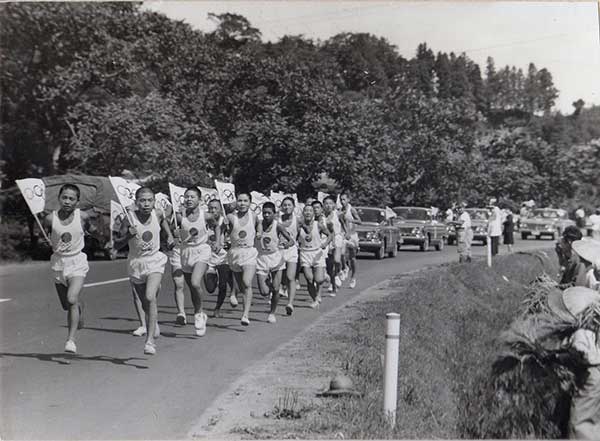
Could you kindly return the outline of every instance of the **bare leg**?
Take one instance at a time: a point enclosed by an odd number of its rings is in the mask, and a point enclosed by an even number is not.
[[[307,286],[309,294],[313,300],[314,302],[316,299],[317,294],[316,292],[312,267],[307,266],[303,266],[302,269],[307,282]]]
[[[293,308],[293,305],[296,293],[296,282],[297,262],[288,262],[285,274],[287,279],[288,297],[289,295],[288,305],[291,305]]]
[[[185,307],[184,286],[185,282],[184,279],[184,275],[181,269],[177,267],[172,273],[172,278],[174,286],[174,297],[176,305],[178,315],[185,315]]]
[[[279,290],[281,282],[282,274],[283,270],[278,270],[280,271],[275,271],[271,272],[271,279],[272,297],[271,302],[270,313],[274,314],[277,308],[278,303],[279,299]]]

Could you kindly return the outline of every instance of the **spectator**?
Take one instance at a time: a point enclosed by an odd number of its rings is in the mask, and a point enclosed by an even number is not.
[[[453,207],[450,207],[446,210],[445,215],[445,221],[447,222],[451,222],[454,220],[454,216]]]
[[[585,212],[582,206],[578,206],[580,207],[575,211],[575,219],[576,225],[580,230],[583,236],[585,237],[587,233],[586,229]]]
[[[560,267],[560,274],[559,289],[565,289],[574,286],[580,270],[585,271],[585,267],[581,263],[578,255],[572,249],[572,243],[582,239],[581,231],[575,226],[572,225],[565,228],[561,237],[554,247],[557,254]]]
[[[520,230],[521,222],[528,217],[529,213],[529,208],[526,202],[522,202],[519,214],[518,227]]]
[[[579,272],[576,282],[576,286],[582,286],[596,290],[600,290],[600,282],[597,277],[597,273],[600,268],[600,242],[589,240],[580,240],[572,243],[572,249],[579,257],[585,268],[584,271]]]
[[[491,214],[488,225],[488,234],[491,240],[491,246],[492,256],[498,255],[499,248],[499,239],[502,233],[502,216],[501,211],[497,205],[497,200],[493,197],[489,202],[488,207],[491,211]]]
[[[461,201],[456,208],[458,219],[449,223],[455,226],[457,237],[457,250],[459,254],[459,262],[471,262],[471,245],[473,237],[473,231],[471,227],[471,219],[469,213],[464,210],[467,204]]]
[[[510,253],[512,253],[512,247],[514,244],[514,229],[513,214],[509,211],[503,224],[503,241],[504,245],[507,245],[508,251]]]
[[[600,208],[596,208],[595,213],[589,217],[589,220],[591,224],[592,236],[593,239],[598,240],[600,241]]]

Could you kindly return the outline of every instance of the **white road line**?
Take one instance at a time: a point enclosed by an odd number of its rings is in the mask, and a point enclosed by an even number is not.
[[[91,287],[105,285],[109,284],[118,283],[130,280],[128,279],[130,278],[126,277],[124,278],[114,279],[105,281],[92,283],[86,284],[84,284],[84,287]]]
[[[11,301],[13,299],[9,298],[0,298],[0,303],[5,302]]]

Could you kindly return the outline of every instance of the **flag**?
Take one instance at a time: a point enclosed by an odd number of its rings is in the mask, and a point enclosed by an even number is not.
[[[110,224],[110,231],[119,231],[123,220],[127,217],[124,209],[121,204],[120,204],[112,200],[110,202],[111,211]]]
[[[127,208],[135,202],[135,193],[140,187],[140,185],[126,180],[120,177],[115,177],[109,176],[109,179],[114,189],[119,201],[123,208]]]
[[[281,206],[281,204],[285,196],[282,192],[275,192],[271,190],[270,194],[270,198],[273,203],[275,204],[277,210],[279,210]]]
[[[230,183],[226,183],[215,180],[215,184],[218,194],[220,200],[223,205],[232,204],[236,202],[235,188],[234,184]]]
[[[169,209],[171,209],[173,215],[175,214],[172,210],[172,205],[167,195],[161,192],[159,192],[155,194],[155,208],[163,211],[163,213],[167,214]]]
[[[319,191],[317,195],[317,198],[322,204],[324,200],[330,194]]]
[[[45,184],[41,179],[33,178],[26,178],[28,179],[16,180],[16,183],[22,194],[29,208],[34,215],[44,211],[45,203]]]
[[[391,219],[397,217],[397,215],[390,207],[386,206],[385,209],[385,216],[386,220],[389,219]]]
[[[338,193],[336,201],[336,207],[337,209],[341,209],[342,207],[340,195]]]
[[[187,188],[180,187],[173,184],[169,182],[169,189],[171,202],[174,212],[182,212],[183,205],[184,199],[184,194]]]
[[[257,215],[262,216],[262,207],[264,203],[270,201],[268,197],[261,193],[260,192],[252,191],[251,193],[252,201],[250,205],[250,209],[256,213]]]
[[[202,187],[198,187],[202,194],[201,201],[200,205],[204,206],[208,206],[208,204],[211,200],[215,199],[219,199],[219,195],[216,189],[212,188]]]
[[[301,218],[303,214],[303,210],[306,204],[298,202],[295,207],[294,213],[297,217]]]

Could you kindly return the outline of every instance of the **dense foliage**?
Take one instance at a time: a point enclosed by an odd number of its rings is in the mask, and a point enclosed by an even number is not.
[[[11,186],[16,178],[73,172],[116,176],[126,168],[141,176],[152,176],[158,189],[169,180],[182,184],[208,185],[213,178],[230,179],[238,186],[265,192],[269,190],[297,191],[302,198],[313,193],[324,177],[337,188],[351,188],[361,202],[376,204],[432,204],[444,207],[461,197],[476,205],[491,195],[515,202],[532,198],[542,205],[562,205],[571,210],[579,199],[589,206],[599,205],[600,109],[575,102],[572,116],[550,112],[558,94],[549,71],[530,64],[526,73],[512,66],[497,68],[490,57],[484,70],[463,54],[435,53],[423,42],[412,59],[404,59],[386,39],[367,34],[342,33],[318,44],[301,36],[287,36],[275,43],[262,43],[260,30],[237,14],[209,15],[218,25],[214,33],[204,33],[133,3],[89,3],[10,3],[0,5],[2,156],[2,186]]]

